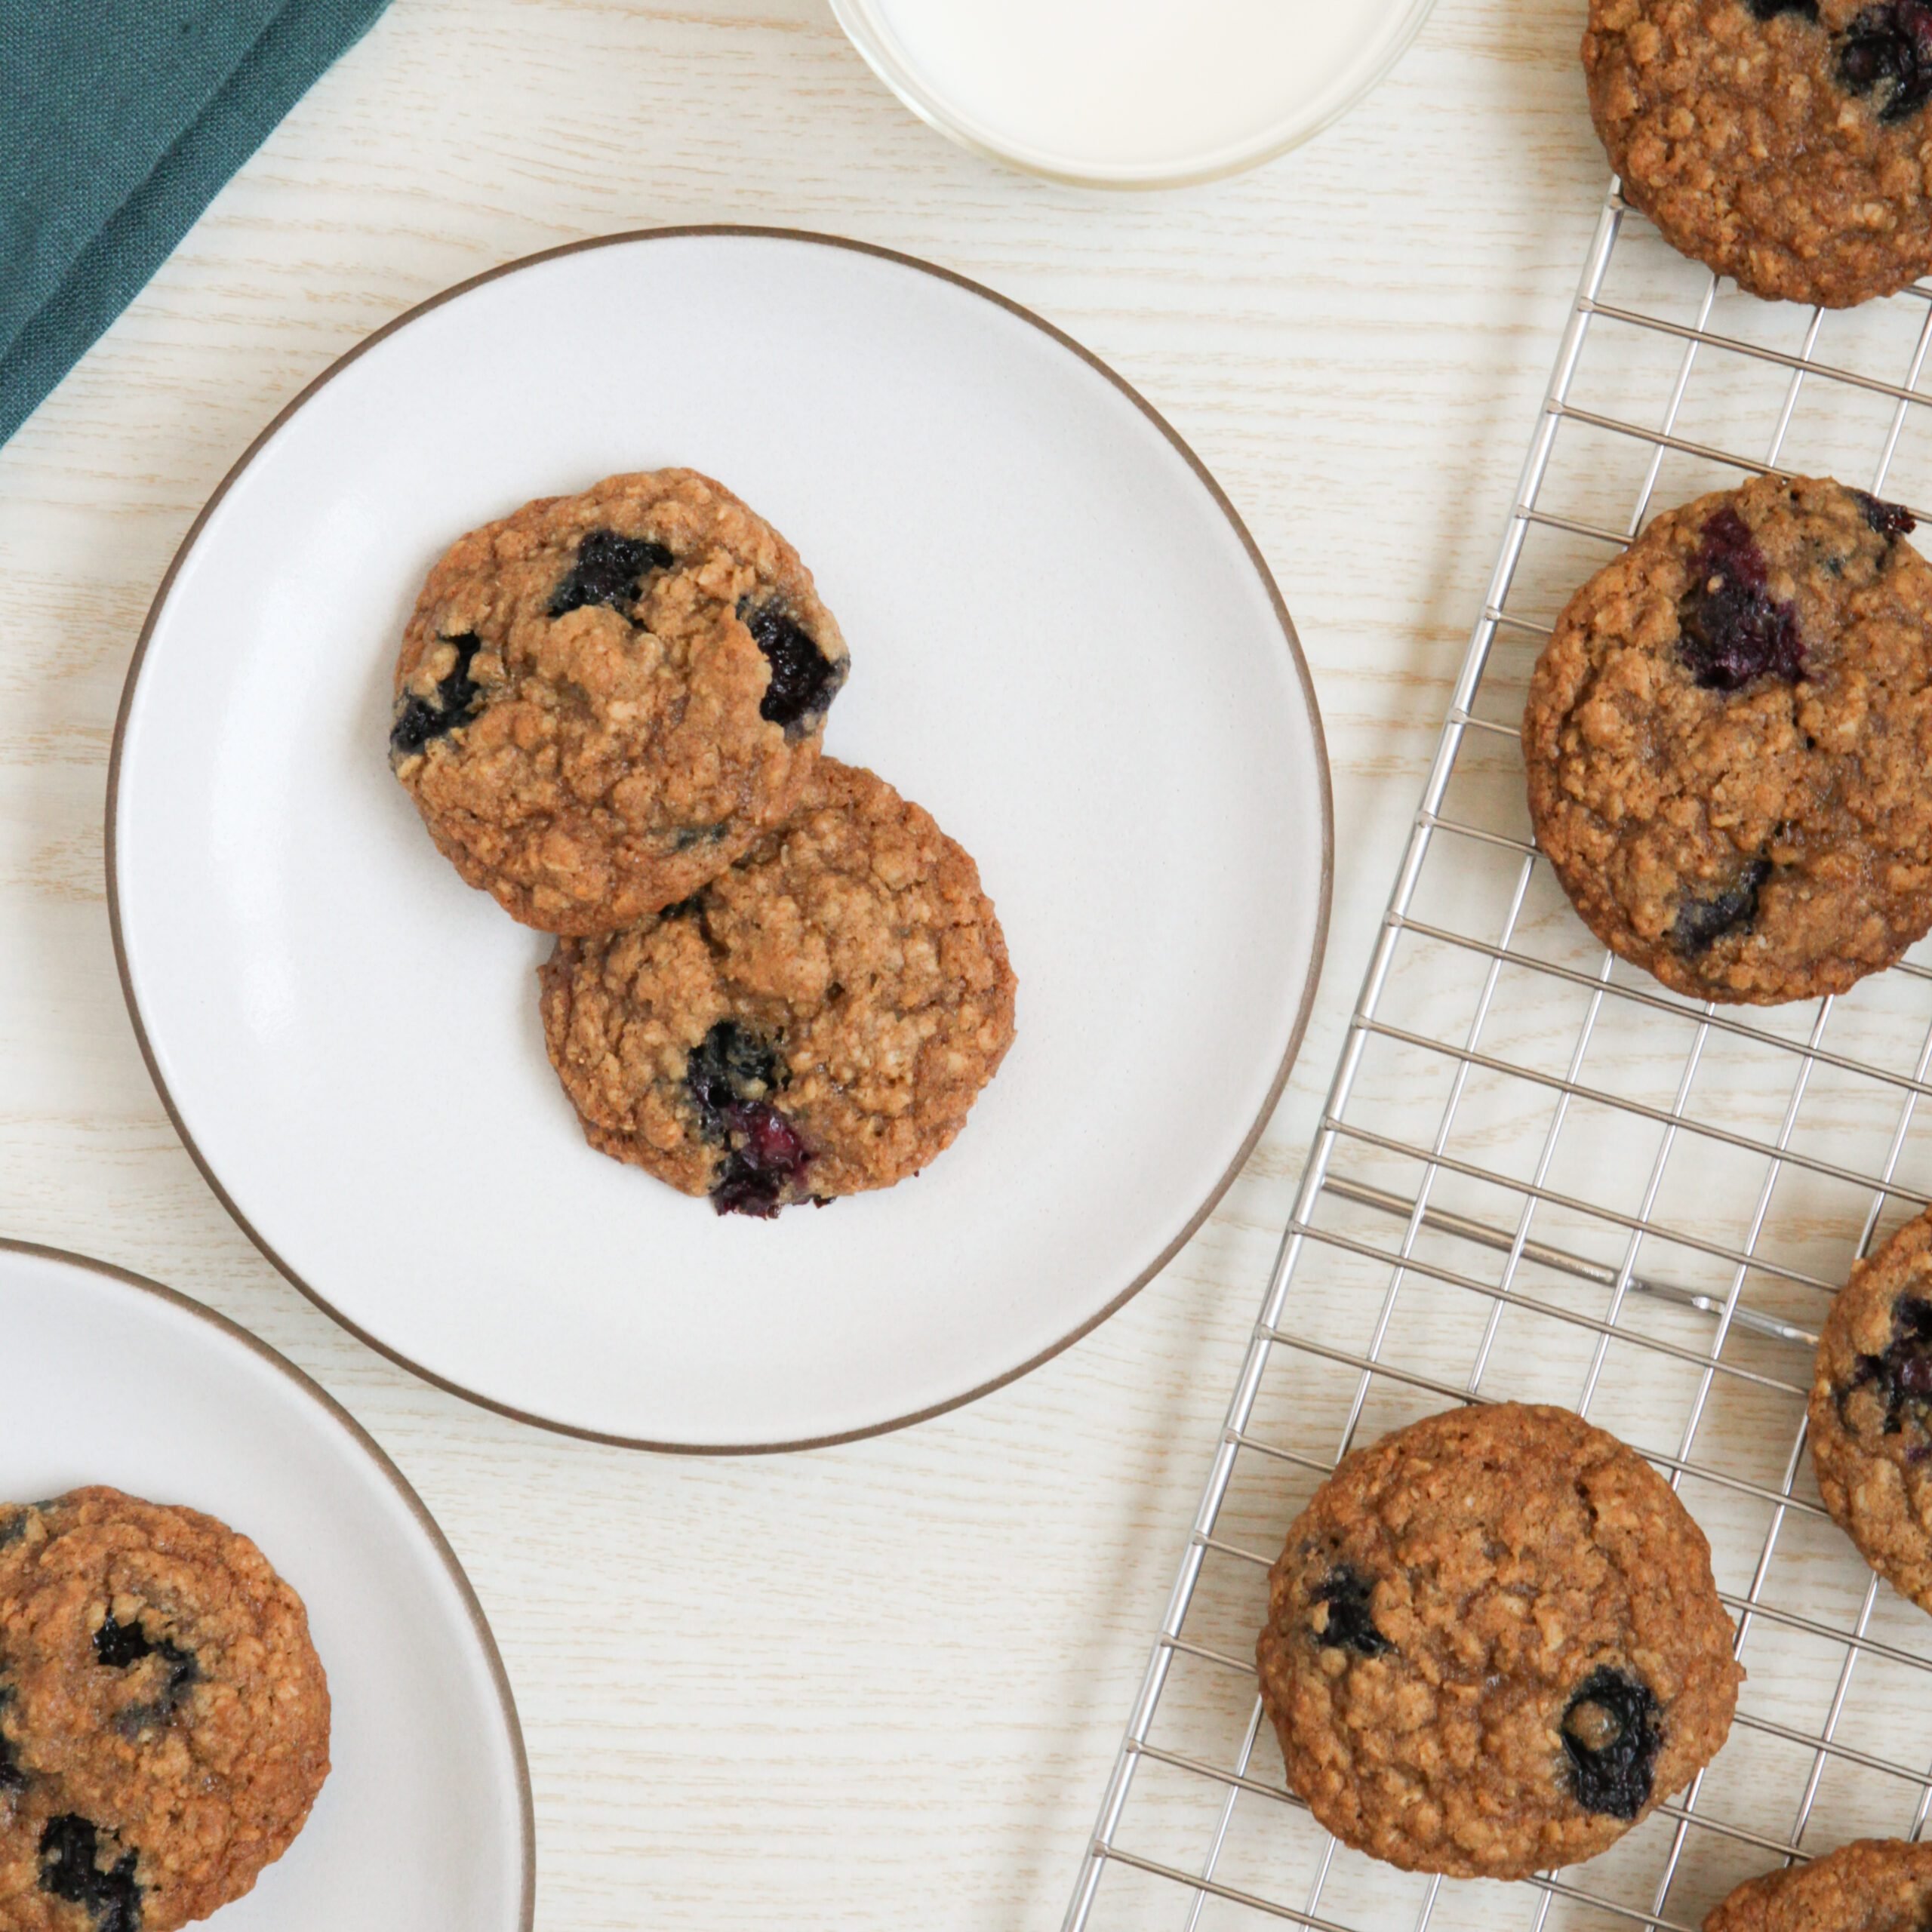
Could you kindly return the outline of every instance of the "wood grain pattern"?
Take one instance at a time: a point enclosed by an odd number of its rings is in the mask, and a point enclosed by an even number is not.
[[[1604,177],[1574,61],[1583,8],[1444,0],[1391,78],[1312,145],[1240,180],[1157,197],[1107,197],[1047,185],[982,164],[912,119],[872,77],[817,0],[400,0],[223,192],[141,298],[0,456],[0,1232],[85,1251],[168,1281],[254,1328],[347,1402],[395,1457],[447,1529],[492,1618],[519,1699],[537,1787],[541,1927],[1002,1927],[1057,1924],[1275,1242],[1484,580]],[[532,248],[629,226],[730,219],[826,229],[931,257],[1033,306],[1109,360],[1168,414],[1229,489],[1279,577],[1314,668],[1334,760],[1340,846],[1328,970],[1299,1072],[1247,1174],[1168,1273],[1093,1337],[1017,1386],[912,1433],[791,1459],[719,1463],[642,1456],[553,1438],[446,1398],[358,1346],[281,1281],[225,1217],[167,1127],[124,1015],[108,937],[100,843],[107,749],[122,679],[151,593],[195,510],[263,422],[335,355],[438,287]]]

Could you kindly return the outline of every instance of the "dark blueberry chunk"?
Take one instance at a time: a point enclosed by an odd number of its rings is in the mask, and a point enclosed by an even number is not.
[[[1715,512],[1705,525],[1699,549],[1692,559],[1693,586],[1679,602],[1680,651],[1700,686],[1729,692],[1767,674],[1791,682],[1802,673],[1804,651],[1792,604],[1774,601],[1767,593],[1767,567],[1758,543],[1737,511],[1727,506]]]
[[[1932,1434],[1932,1303],[1915,1296],[1903,1296],[1894,1306],[1893,1337],[1882,1354],[1859,1356],[1847,1392],[1860,1387],[1874,1386],[1887,1404],[1883,1433],[1900,1434],[1907,1419],[1913,1420],[1921,1431]]]
[[[481,646],[481,640],[472,632],[442,641],[454,645],[457,658],[450,672],[437,684],[434,703],[413,694],[398,701],[390,739],[392,757],[407,757],[419,752],[432,739],[445,735],[469,718],[482,694],[482,688],[469,676],[472,663]]]
[[[1889,539],[1911,533],[1917,527],[1915,516],[1904,506],[1886,501],[1865,492],[1854,491],[1867,523],[1874,531]]]
[[[1751,11],[1760,22],[1767,22],[1782,14],[1795,13],[1814,23],[1819,18],[1816,0],[1748,0]]]
[[[25,1785],[25,1775],[19,1766],[13,1742],[0,1729],[0,1792],[19,1790]],[[0,1687],[0,1712],[11,1702],[13,1694],[11,1687]]]
[[[1878,112],[1881,122],[1894,123],[1915,114],[1932,95],[1932,0],[1884,0],[1857,16],[1839,41],[1836,72],[1841,85],[1859,95],[1883,89],[1885,98]]]
[[[5,1549],[19,1540],[25,1533],[30,1512],[29,1508],[16,1506],[8,1513],[0,1515],[0,1549]]]
[[[768,1104],[751,1102],[726,1109],[725,1121],[734,1146],[712,1189],[711,1198],[718,1214],[741,1213],[768,1218],[775,1217],[792,1186],[801,1180],[813,1158],[802,1137],[789,1120]]]
[[[109,1668],[125,1669],[153,1653],[155,1647],[137,1622],[125,1626],[116,1622],[110,1609],[91,1640],[98,1663]]]
[[[844,680],[844,666],[825,658],[811,636],[775,602],[752,608],[748,599],[741,601],[737,613],[770,666],[770,681],[759,708],[761,718],[783,726],[790,737],[803,736],[820,721]]]
[[[706,844],[715,844],[723,839],[730,829],[728,823],[721,823],[714,825],[681,828],[673,836],[671,847],[674,852],[681,853]]]
[[[1313,1601],[1328,1607],[1325,1625],[1315,1633],[1317,1644],[1324,1648],[1340,1647],[1364,1657],[1377,1657],[1392,1652],[1395,1646],[1374,1626],[1371,1611],[1372,1586],[1369,1580],[1350,1567],[1340,1566],[1332,1571],[1313,1593]]]
[[[768,1217],[776,1214],[789,1187],[802,1177],[812,1158],[795,1128],[770,1103],[768,1097],[782,1084],[783,1075],[772,1047],[733,1021],[715,1023],[688,1058],[686,1084],[707,1139],[728,1143],[730,1150],[711,1193],[718,1213],[738,1212]]]
[[[104,1870],[98,1863],[99,1835],[94,1823],[75,1814],[64,1814],[52,1818],[43,1829],[39,1843],[40,1888],[60,1900],[81,1906],[92,1916],[97,1932],[140,1932],[142,1891],[136,1880],[137,1854],[130,1851]]]
[[[1644,1681],[1627,1670],[1601,1666],[1589,1675],[1566,1706],[1561,1724],[1561,1736],[1577,1801],[1586,1811],[1628,1820],[1635,1818],[1651,1796],[1656,1758],[1661,1743],[1657,1700]]]
[[[1681,901],[1671,931],[1672,944],[1681,953],[1689,956],[1701,952],[1727,933],[1749,928],[1756,916],[1760,890],[1772,869],[1767,860],[1757,860],[1747,865],[1734,884],[1707,899],[1685,898]]]
[[[656,916],[660,919],[666,920],[699,915],[702,911],[704,894],[702,890],[683,900],[662,908]]]
[[[624,536],[607,529],[590,531],[580,542],[576,562],[556,587],[548,609],[552,618],[586,605],[602,605],[616,607],[634,602],[644,577],[652,571],[667,568],[674,561],[673,554],[663,545],[649,540]]]
[[[131,1736],[171,1715],[200,1677],[199,1666],[193,1656],[165,1637],[158,1642],[149,1640],[138,1621],[125,1626],[117,1623],[110,1610],[92,1640],[97,1659],[103,1666],[125,1670],[150,1655],[159,1655],[167,1669],[161,1687],[155,1699],[128,1707],[116,1719],[118,1728]]]
[[[727,1112],[746,1103],[762,1101],[780,1083],[777,1056],[770,1044],[731,1020],[721,1020],[711,1028],[703,1041],[688,1055],[686,1084],[706,1137],[715,1140],[728,1137]]]

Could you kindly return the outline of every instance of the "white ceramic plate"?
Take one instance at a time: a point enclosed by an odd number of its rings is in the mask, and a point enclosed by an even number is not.
[[[399,1472],[355,1423],[315,1384],[263,1343],[188,1298],[113,1268],[43,1249],[0,1241],[0,1322],[11,1372],[0,1417],[0,1499],[31,1500],[97,1481],[211,1513],[250,1537],[304,1599],[332,1700],[331,1771],[303,1832],[246,1897],[217,1915],[220,1932],[519,1932],[532,1923],[534,1865],[529,1782],[510,1691],[481,1611],[449,1546]]]
[[[110,891],[127,990],[159,1088],[210,1180],[290,1278],[374,1343],[445,1385],[528,1418],[628,1441],[700,1448],[778,1447],[867,1432],[933,1412],[1020,1372],[1102,1318],[1171,1254],[1232,1177],[1278,1092],[1311,996],[1327,908],[1329,801],[1319,724],[1286,611],[1233,511],[1177,438],[1117,378],[1045,325],[971,285],[905,259],[804,235],[712,229],[629,237],[532,259],[425,306],[340,364],[266,432],[203,514],[158,595],[123,700],[109,813]],[[532,975],[549,945],[463,885],[434,850],[385,761],[394,645],[426,569],[454,536],[533,497],[671,462],[721,476],[797,543],[851,645],[852,675],[830,718],[827,749],[889,777],[974,852],[1001,915],[1020,980],[1018,1041],[954,1148],[915,1181],[770,1223],[727,1218],[588,1149],[544,1057]]]
[[[831,0],[835,16],[869,65],[916,115],[974,152],[1054,179],[1100,189],[1160,189],[1211,180],[1260,164],[1309,138],[1347,110],[1386,75],[1423,26],[1432,0],[1358,0],[1340,8],[1324,0]]]

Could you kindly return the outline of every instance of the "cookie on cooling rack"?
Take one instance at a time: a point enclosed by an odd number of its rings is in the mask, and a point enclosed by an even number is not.
[[[1015,983],[1000,924],[971,858],[924,813],[869,771],[825,758],[794,819],[689,899],[620,933],[561,941],[540,972],[542,1019],[549,1054],[593,1146],[727,1211],[770,1217],[783,1206],[888,1186],[921,1169],[952,1143],[1014,1038]]]
[[[1870,1258],[1856,1266],[1835,1301],[1820,1337],[1808,1407],[1808,1432],[1814,1466],[1824,1503],[1872,1567],[1921,1607],[1932,1611],[1932,1211],[1904,1226]]]
[[[330,1699],[300,1601],[249,1540],[207,1515],[95,1486],[40,1505],[0,1506],[0,1923],[13,1932],[169,1932],[244,1895],[300,1832],[329,1768]]]
[[[541,500],[460,539],[432,570],[406,630],[396,670],[389,760],[438,846],[469,884],[490,891],[514,918],[544,931],[577,934],[608,931],[689,895],[790,814],[811,777],[828,707],[844,680],[849,658],[839,631],[792,546],[727,489],[691,470],[669,469],[609,478],[579,496]]]
[[[1900,958],[1932,919],[1932,569],[1907,541],[1909,512],[1829,480],[1764,477],[1667,512],[1571,598],[1534,670],[1522,728],[1530,808],[1537,841],[1585,923],[1611,949],[1678,992],[1703,1000],[1768,1004],[1840,992]]]
[[[1932,268],[1932,171],[1925,157],[1932,131],[1932,0],[1592,0],[1582,51],[1592,118],[1629,202],[1651,217],[1672,245],[1761,297],[1842,307],[1902,288]]]
[[[1919,1932],[1932,1918],[1932,1845],[1905,1841],[1866,1839],[1848,1844],[1807,1864],[1781,1869],[1739,1885],[1705,1918],[1702,1932]]]
[[[1503,1404],[1451,1411],[1398,1431],[1345,1460],[1293,1525],[1270,1576],[1269,1614],[1257,1651],[1264,1703],[1281,1743],[1288,1782],[1325,1827],[1348,1844],[1404,1868],[1466,1877],[1515,1878],[1600,1853],[1695,1774],[1725,1740],[1742,1675],[1713,1580],[1707,1541],[1667,1484],[1631,1449],[1564,1409]]]

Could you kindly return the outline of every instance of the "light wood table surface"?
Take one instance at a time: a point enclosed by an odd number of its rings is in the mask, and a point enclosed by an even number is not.
[[[1484,580],[1605,177],[1575,61],[1582,1],[1444,0],[1389,80],[1315,143],[1244,178],[1174,194],[1115,198],[1052,186],[974,159],[914,120],[864,67],[820,0],[399,0],[220,196],[143,296],[0,455],[0,1233],[78,1250],[160,1278],[240,1320],[321,1380],[391,1452],[447,1531],[491,1617],[519,1703],[534,1783],[543,1928],[1057,1927],[1163,1601]],[[809,1455],[731,1462],[653,1456],[585,1444],[500,1420],[408,1377],[334,1327],[264,1263],[205,1187],[171,1130],[137,1053],[111,954],[100,847],[107,752],[122,681],[151,595],[196,510],[265,420],[336,355],[423,297],[505,259],[574,238],[645,225],[722,220],[802,226],[891,245],[981,279],[1069,331],[1136,383],[1195,448],[1241,509],[1281,583],[1314,669],[1333,760],[1338,829],[1335,912],[1318,1008],[1288,1095],[1242,1180],[1167,1272],[1098,1332],[1015,1386],[914,1431]]]

